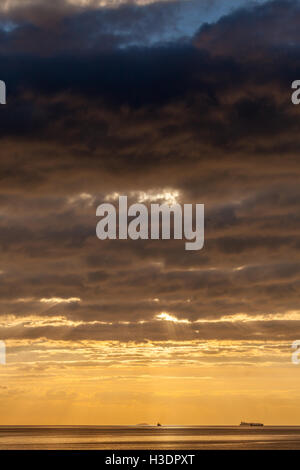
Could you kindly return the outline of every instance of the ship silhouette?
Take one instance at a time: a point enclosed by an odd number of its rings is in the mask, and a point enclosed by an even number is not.
[[[258,427],[265,426],[261,423],[255,422],[245,422],[241,421],[240,426],[250,426]]]

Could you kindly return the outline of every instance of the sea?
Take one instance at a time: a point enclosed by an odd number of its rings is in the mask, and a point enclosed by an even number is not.
[[[178,449],[201,450],[224,450],[228,449],[247,450],[258,450],[262,449],[279,450],[300,450],[300,426],[276,426],[252,427],[228,426],[94,426],[0,426],[0,450],[153,450],[174,450]]]

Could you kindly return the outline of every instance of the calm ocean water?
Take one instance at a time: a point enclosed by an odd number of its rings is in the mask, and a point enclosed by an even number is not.
[[[238,426],[167,426],[157,427],[147,426],[143,427],[135,426],[0,426],[0,450],[23,449],[37,450],[52,449],[110,449],[117,450],[124,449],[233,449],[300,449],[300,427],[278,427],[266,426],[262,428],[242,428]]]

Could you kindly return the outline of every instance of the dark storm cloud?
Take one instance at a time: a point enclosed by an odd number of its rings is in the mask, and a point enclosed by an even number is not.
[[[247,8],[241,9],[228,16],[224,16],[215,25],[206,25],[200,29],[194,40],[196,45],[200,48],[208,50],[215,55],[237,55],[246,61],[250,59],[260,58],[265,59],[271,48],[274,52],[279,53],[286,48],[298,49],[300,38],[300,6],[298,1],[292,0],[276,0],[267,5],[255,6],[251,5]]]
[[[61,2],[60,8],[54,8],[50,5],[41,5],[30,9],[21,7],[12,11],[9,18],[13,29],[7,28],[1,32],[1,52],[7,54],[12,53],[17,50],[24,53],[38,54],[43,56],[63,52],[75,52],[79,54],[107,50],[118,47],[140,43],[151,42],[152,36],[158,33],[163,34],[165,28],[176,21],[177,5],[172,3],[149,5],[146,10],[132,5],[109,9],[89,9],[83,12],[82,9],[68,6]],[[5,24],[6,15],[3,16],[1,21]]]
[[[275,339],[282,335],[289,340],[299,327],[298,322],[279,321],[238,323],[226,322],[176,325],[173,330],[154,318],[164,311],[183,319],[218,319],[227,314],[268,315],[297,310],[300,288],[299,147],[300,113],[290,102],[290,86],[299,71],[299,1],[276,1],[250,9],[237,11],[213,24],[201,27],[192,41],[187,39],[162,45],[120,48],[168,28],[178,4],[156,4],[143,9],[127,6],[117,10],[82,11],[59,2],[48,16],[39,9],[18,9],[2,16],[18,26],[1,34],[1,78],[8,82],[8,105],[0,107],[0,134],[1,140],[0,185],[0,315],[14,315],[21,321],[35,314],[44,318],[59,317],[84,323],[79,326],[13,327],[1,332],[0,338],[15,337],[65,339],[165,339],[170,338]],[[206,203],[206,238],[204,251],[187,253],[182,241],[98,241],[95,235],[95,208],[111,192],[152,191],[160,193],[165,189],[180,191],[179,201]],[[135,25],[129,37],[120,32],[133,20]],[[99,328],[83,322],[97,321],[113,323]],[[137,322],[126,327],[118,325],[119,321]],[[129,199],[135,202],[138,195],[134,192]]]
[[[87,2],[84,8],[75,2],[71,4],[66,0],[56,0],[51,2],[41,1],[25,2],[20,1],[15,3],[1,13],[1,5],[0,10],[1,51],[7,54],[16,51],[37,54],[43,56],[67,51],[78,54],[127,47],[133,45],[147,45],[174,40],[183,41],[191,37],[201,24],[214,21],[227,12],[242,5],[247,5],[250,0],[214,0],[194,0],[154,1],[142,6],[131,0],[118,2],[107,1],[105,7],[98,8],[99,2]],[[265,0],[256,0],[259,4]]]

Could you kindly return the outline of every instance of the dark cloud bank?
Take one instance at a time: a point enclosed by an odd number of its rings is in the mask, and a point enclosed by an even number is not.
[[[300,234],[299,148],[300,110],[291,104],[291,82],[299,78],[300,62],[299,38],[300,2],[287,0],[240,9],[212,24],[202,26],[192,39],[183,37],[176,41],[144,46],[138,45],[141,40],[159,33],[167,27],[176,11],[176,4],[82,12],[58,2],[51,13],[44,8],[14,9],[1,18],[7,26],[0,33],[1,78],[7,81],[8,105],[0,107],[0,134],[1,138],[0,185],[1,314],[13,314],[22,318],[33,314],[62,315],[71,320],[111,322],[111,326],[95,326],[7,329],[8,337],[40,337],[75,339],[165,339],[166,334],[178,337],[152,318],[163,311],[191,321],[215,319],[240,313],[259,316],[298,310],[300,285]],[[161,192],[165,188],[178,189],[182,202],[206,203],[206,248],[200,252],[186,253],[182,242],[100,242],[95,235],[95,207],[108,193],[157,190]],[[187,339],[292,339],[300,329],[297,321],[267,321],[248,324],[216,323],[179,327]],[[40,298],[78,298],[82,301],[45,307]],[[118,325],[119,321],[147,321],[146,326],[137,323],[128,328]],[[130,21],[133,25],[129,38],[122,25]],[[5,340],[6,330],[0,334]]]

